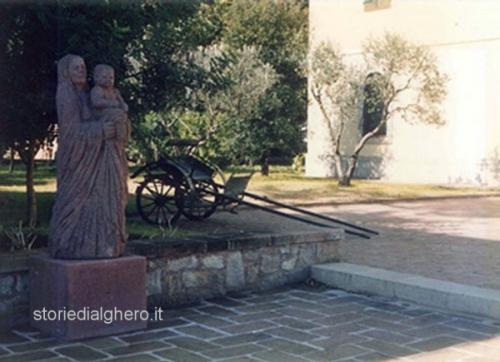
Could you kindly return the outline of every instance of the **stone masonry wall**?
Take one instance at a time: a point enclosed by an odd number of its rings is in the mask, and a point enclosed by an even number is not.
[[[22,323],[28,320],[27,310],[29,309],[27,256],[25,255],[15,257],[11,256],[7,257],[3,257],[0,261],[0,330],[6,329],[12,325]]]
[[[148,301],[150,306],[165,305],[163,306],[176,305],[191,302],[201,298],[220,296],[232,291],[269,289],[274,287],[305,280],[309,275],[309,269],[311,265],[338,259],[336,236],[329,235],[324,233],[307,234],[301,234],[300,238],[295,235],[295,240],[290,240],[290,235],[281,235],[282,239],[279,243],[279,237],[274,236],[274,245],[268,246],[251,247],[207,253],[202,252],[176,258],[170,256],[148,259]]]
[[[207,236],[200,239],[184,239],[171,241],[159,240],[143,240],[129,243],[130,252],[146,256],[148,260],[147,277],[148,283],[148,306],[173,306],[205,298],[220,296],[232,291],[249,290],[261,290],[304,280],[309,276],[309,269],[311,265],[338,259],[337,241],[343,237],[343,230],[332,230],[327,232],[315,232],[280,234],[256,234]],[[0,257],[0,331],[8,329],[14,325],[26,323],[29,319],[29,262],[30,254],[8,254]]]

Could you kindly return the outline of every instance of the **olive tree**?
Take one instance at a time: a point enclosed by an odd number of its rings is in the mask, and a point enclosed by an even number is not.
[[[359,155],[368,141],[382,132],[388,123],[401,120],[412,122],[440,125],[444,124],[441,106],[446,96],[446,86],[448,77],[438,69],[436,57],[425,47],[412,44],[398,35],[387,33],[379,38],[370,38],[363,46],[362,62],[348,62],[338,49],[327,43],[322,43],[313,50],[310,62],[310,88],[312,97],[318,106],[322,116],[328,127],[333,149],[333,159],[340,186],[349,186],[358,162]],[[354,145],[346,145],[346,128],[353,122],[363,122],[362,131]]]
[[[246,46],[254,46],[258,51],[258,56],[263,62],[271,65],[279,77],[267,94],[267,102],[263,102],[260,117],[254,119],[247,133],[247,137],[241,139],[245,142],[246,154],[250,156],[248,161],[258,163],[261,167],[261,174],[267,175],[271,157],[291,157],[305,150],[303,130],[307,116],[307,76],[304,65],[307,55],[309,30],[308,23],[308,0],[271,1],[267,0],[234,0],[229,2],[226,12],[222,16],[224,27],[222,34],[223,40],[232,48],[241,49]]]
[[[204,153],[203,156],[223,164],[231,163],[254,162],[262,158],[263,146],[266,141],[266,135],[261,135],[258,125],[264,111],[273,101],[277,101],[269,91],[277,81],[278,77],[272,66],[260,60],[258,56],[258,50],[251,46],[246,46],[241,49],[230,48],[224,44],[219,44],[200,48],[190,53],[185,66],[197,73],[197,79],[188,86],[186,95],[189,100],[189,106],[185,108],[183,118],[189,117],[189,122],[185,122],[201,141],[200,152]]]

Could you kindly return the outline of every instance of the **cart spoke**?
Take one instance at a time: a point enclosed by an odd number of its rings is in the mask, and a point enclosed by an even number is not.
[[[165,208],[162,207],[161,210],[161,212],[163,216],[163,221],[164,221],[163,225],[168,224],[170,224],[170,217],[169,219],[168,215],[170,212],[166,212]],[[167,210],[169,211],[171,210],[168,210],[168,207]]]
[[[165,195],[169,195],[170,191],[173,189],[175,190],[173,186],[169,185],[168,190],[167,188],[166,192],[163,192],[162,190],[162,194]]]
[[[142,197],[149,200],[154,201],[155,201],[155,197],[151,196],[152,195],[143,194]]]
[[[159,195],[158,192],[157,193],[154,189],[153,191],[149,186],[146,186],[146,188],[150,193],[151,195],[155,195],[155,196]]]
[[[147,208],[156,204],[154,200],[153,201],[146,204],[141,204],[143,208]]]
[[[148,218],[152,215],[154,211],[158,209],[158,207],[156,204],[147,214],[146,212],[146,217]]]
[[[157,224],[161,224],[160,215],[160,213],[162,208],[161,207],[157,207],[156,209],[156,213],[154,214],[156,214],[155,223]]]
[[[153,185],[155,189],[156,193],[157,194],[161,194],[158,188],[158,181],[154,180],[156,181],[153,181]]]
[[[188,194],[188,202],[184,202],[183,214],[187,217],[194,220],[201,220],[211,215],[215,210],[217,206],[217,197],[214,195],[217,193],[217,189],[212,181],[194,181],[193,184],[194,188],[190,189],[188,185],[182,184]]]

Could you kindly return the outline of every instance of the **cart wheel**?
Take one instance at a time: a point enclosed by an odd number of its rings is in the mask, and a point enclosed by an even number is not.
[[[212,180],[204,181],[197,181],[193,180],[193,184],[194,188],[190,188],[185,181],[181,184],[184,191],[184,201],[182,210],[182,214],[187,218],[194,221],[199,221],[207,218],[214,213],[219,203],[218,188]]]
[[[136,191],[136,204],[138,212],[142,219],[151,224],[166,226],[174,225],[181,213],[183,204],[182,191],[176,179],[169,174],[164,177],[158,178],[147,178],[139,185]]]

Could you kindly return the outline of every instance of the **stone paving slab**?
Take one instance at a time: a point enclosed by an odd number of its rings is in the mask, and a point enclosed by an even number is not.
[[[203,301],[196,305],[166,311],[166,320],[152,324],[145,331],[73,342],[58,342],[29,328],[22,328],[0,335],[0,361],[169,361],[194,362],[217,361],[284,361],[288,362],[319,361],[433,361],[471,362],[476,361],[500,361],[500,321],[448,313],[395,299],[354,294],[320,285],[313,288],[300,285],[259,293],[243,293],[224,298]]]

